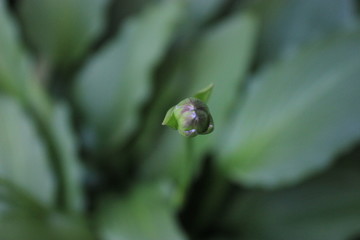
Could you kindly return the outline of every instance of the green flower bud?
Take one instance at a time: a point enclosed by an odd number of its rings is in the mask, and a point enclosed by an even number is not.
[[[182,135],[186,137],[194,137],[198,135],[202,135],[211,133],[214,129],[213,119],[210,113],[208,106],[201,100],[202,96],[206,102],[210,94],[212,89],[212,85],[200,92],[202,94],[200,98],[198,94],[196,97],[187,98],[183,100],[175,106],[168,111],[162,124],[173,128],[177,130]]]
[[[178,125],[177,129],[181,135],[188,137],[193,137],[199,134],[207,134],[212,132],[214,128],[213,120],[208,108],[207,105],[200,100],[192,97],[184,100],[175,106],[174,111],[174,115],[177,121]]]

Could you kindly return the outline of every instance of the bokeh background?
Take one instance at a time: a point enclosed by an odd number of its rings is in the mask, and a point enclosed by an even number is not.
[[[347,0],[0,0],[0,240],[199,240],[360,240],[360,55],[359,1]],[[167,110],[184,98],[191,96],[211,83],[215,86],[208,105],[215,121],[215,131],[211,134],[197,137],[188,142],[175,131],[160,125]]]

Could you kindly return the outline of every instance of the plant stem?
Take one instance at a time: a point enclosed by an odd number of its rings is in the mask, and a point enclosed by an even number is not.
[[[193,170],[194,160],[193,146],[193,142],[191,138],[187,138],[185,139],[186,145],[186,158],[184,162],[184,194],[185,194],[189,184],[191,182]]]
[[[191,182],[193,169],[193,160],[194,162],[193,155],[193,141],[189,138],[185,138],[185,149],[186,155],[185,153],[185,158],[181,164],[181,169],[180,178],[179,180],[180,184],[178,192],[178,205],[180,206],[184,203],[189,183]]]
[[[196,219],[192,225],[192,232],[200,233],[206,229],[216,217],[223,209],[224,205],[223,204],[230,191],[230,186],[226,178],[221,174],[223,173],[216,170],[218,169],[212,168],[211,171],[211,176],[209,180],[209,185],[206,189],[205,193],[202,197],[203,204],[196,214]]]

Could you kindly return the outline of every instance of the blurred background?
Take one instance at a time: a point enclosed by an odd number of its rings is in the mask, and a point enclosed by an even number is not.
[[[360,240],[360,1],[352,0],[50,0],[0,0],[0,240],[231,240]],[[215,132],[194,138],[188,144],[183,136],[161,124],[167,110],[183,99],[191,96],[211,83],[215,86],[208,105],[215,122]]]

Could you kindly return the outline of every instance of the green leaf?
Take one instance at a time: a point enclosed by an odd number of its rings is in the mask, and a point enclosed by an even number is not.
[[[20,16],[25,26],[25,32],[30,42],[36,49],[39,55],[51,64],[68,65],[82,57],[89,47],[99,35],[101,32],[105,18],[107,0],[64,0],[60,1],[54,0],[30,0],[20,2]]]
[[[214,85],[214,84],[211,83],[210,85],[203,89],[197,92],[194,96],[196,98],[200,100],[205,103],[207,103],[209,98],[210,98]]]
[[[195,25],[195,27],[200,26],[208,21],[218,13],[226,3],[226,1],[220,0],[190,0],[188,10],[189,8],[188,16],[188,20],[189,24]]]
[[[45,206],[30,194],[24,189],[12,182],[11,179],[5,179],[2,177],[0,177],[0,219],[10,213],[35,214],[39,216],[48,210],[48,206]]]
[[[258,7],[260,8],[259,15],[262,19],[263,27],[261,33],[261,40],[259,45],[260,53],[262,60],[269,61],[281,57],[287,57],[295,55],[300,48],[316,40],[325,38],[339,32],[345,32],[356,28],[358,20],[355,10],[355,1],[349,0],[340,1],[336,0],[304,0],[300,1],[294,0],[262,0]]]
[[[38,121],[39,128],[47,139],[51,148],[55,154],[50,158],[56,169],[61,182],[61,191],[64,190],[65,194],[60,195],[67,199],[64,201],[68,208],[73,210],[81,205],[79,189],[75,191],[79,184],[79,174],[75,167],[69,167],[75,158],[75,149],[71,146],[73,143],[69,136],[69,132],[64,125],[66,125],[66,118],[59,109],[53,109],[53,106],[41,85],[33,70],[30,62],[21,46],[15,26],[5,8],[4,2],[0,2],[0,43],[0,53],[0,83],[1,90],[15,97],[21,102],[24,107],[28,108]]]
[[[24,51],[19,41],[19,37],[14,23],[5,7],[5,1],[0,1],[0,53],[0,89],[8,94],[10,94],[15,97],[28,106],[39,115],[40,120],[48,117],[50,106],[49,100],[39,83],[35,77],[35,75],[31,68],[31,64]]]
[[[166,125],[172,128],[177,129],[178,124],[176,119],[174,115],[174,108],[176,107],[171,107],[173,108],[170,108],[166,114],[166,115],[162,123],[162,125]]]
[[[21,82],[24,78],[28,70],[27,62],[24,61],[23,54],[22,50],[17,41],[18,35],[14,24],[10,18],[9,14],[6,9],[4,1],[0,1],[0,5],[0,51],[2,54],[0,56],[0,84],[1,88],[9,93],[16,95],[20,94],[18,89]],[[16,66],[16,71],[14,71],[14,66]]]
[[[49,239],[56,240],[76,240],[80,239],[85,240],[91,240],[95,239],[90,232],[83,219],[76,217],[64,215],[57,213],[50,212],[43,215],[28,215],[21,213],[16,213],[8,214],[0,218],[0,238],[5,240],[18,240],[22,239],[31,240],[45,240]]]
[[[63,190],[62,197],[64,198],[65,208],[69,210],[77,212],[83,209],[83,199],[81,185],[81,170],[80,161],[77,155],[77,146],[75,137],[72,129],[71,128],[70,115],[69,110],[65,104],[58,104],[55,108],[53,113],[52,132],[52,138],[56,147],[56,151],[58,155],[59,174],[62,182]]]
[[[104,240],[136,239],[137,240],[158,240],[163,239],[180,240],[185,239],[175,221],[175,214],[171,209],[169,203],[163,198],[163,194],[159,191],[158,187],[153,185],[141,185],[126,196],[116,200],[108,200],[103,206],[103,208],[99,214],[99,230],[100,234]]]
[[[320,41],[305,50],[295,57],[270,66],[256,76],[249,88],[248,95],[243,105],[234,120],[229,126],[226,139],[220,147],[220,153],[219,162],[222,168],[232,180],[251,186],[275,187],[295,183],[314,173],[320,171],[330,164],[336,155],[353,145],[360,137],[360,110],[358,104],[360,100],[360,82],[357,78],[360,74],[360,33],[355,33],[331,39],[325,42]]]
[[[243,12],[229,17],[217,24],[208,28],[192,46],[183,48],[185,50],[181,52],[181,57],[175,58],[176,62],[164,71],[169,72],[164,80],[164,84],[160,93],[152,106],[148,120],[137,144],[144,156],[148,156],[154,148],[154,141],[153,136],[158,135],[160,129],[153,126],[162,120],[162,113],[172,106],[170,104],[178,101],[186,96],[192,95],[205,86],[213,82],[216,87],[212,93],[209,106],[214,118],[216,129],[221,129],[222,124],[226,122],[228,118],[226,113],[231,109],[241,84],[251,62],[257,36],[258,26],[256,17],[249,13]],[[201,148],[201,153],[209,146],[211,141],[215,140],[222,131],[215,130],[210,136],[206,137],[207,142]],[[172,149],[174,156],[176,151],[176,145],[166,141],[161,139],[161,143]],[[190,4],[201,5],[202,0],[196,0]],[[200,142],[206,138],[201,138]],[[204,5],[204,9],[208,7]]]
[[[133,0],[129,1],[111,1],[110,9],[109,10],[107,14],[107,18],[109,19],[105,30],[106,30],[108,35],[112,36],[112,35],[116,34],[117,29],[123,22],[126,19],[141,11],[146,4],[150,4],[155,1],[153,0]]]
[[[4,179],[25,191],[34,198],[46,206],[52,206],[54,202],[54,190],[55,184],[53,175],[49,165],[49,161],[48,156],[41,139],[40,139],[32,122],[29,118],[23,111],[16,101],[5,97],[0,97],[0,158],[0,178]]]
[[[251,14],[247,12],[242,12],[234,15],[223,21],[211,28],[202,36],[196,45],[189,62],[190,74],[193,84],[190,88],[190,92],[194,92],[213,82],[215,87],[212,92],[211,98],[207,104],[210,108],[217,126],[220,126],[227,122],[229,112],[233,106],[234,102],[237,98],[238,93],[251,62],[257,37],[258,23],[256,18]]]
[[[211,113],[214,119],[215,127],[215,131],[210,135],[199,137],[194,140],[199,157],[212,143],[219,140],[228,121],[230,112],[234,104],[243,80],[250,65],[256,40],[258,26],[256,18],[249,13],[238,13],[211,28],[203,35],[195,46],[189,62],[189,70],[191,81],[195,83],[189,87],[189,94],[192,94],[210,83],[214,83],[215,87],[212,92],[208,105]],[[161,139],[159,144],[149,158],[143,165],[143,171],[146,176],[176,178],[181,168],[181,164],[184,160],[186,151],[183,146],[182,140],[177,134],[167,131]],[[199,164],[198,157],[196,157],[193,167],[198,168]]]
[[[229,117],[238,97],[241,88],[253,56],[259,27],[257,18],[252,14],[248,12],[241,12],[232,16],[206,32],[200,39],[191,57],[190,66],[190,77],[194,83],[191,89],[194,91],[207,84],[212,83],[216,86],[213,91],[210,99],[208,105],[213,116],[216,129],[212,135],[203,140],[197,140],[198,150],[200,155],[209,147],[220,140],[223,134],[223,130],[228,123]]]
[[[279,191],[269,192],[251,192],[246,194],[236,195],[232,202],[219,218],[219,224],[223,227],[225,231],[230,231],[238,233],[240,238],[244,240],[266,239],[270,240],[287,239],[299,240],[308,239],[325,239],[329,240],[350,239],[360,232],[360,193],[359,188],[360,174],[360,166],[358,162],[359,153],[352,163],[346,162],[336,166],[330,171],[306,182],[297,187]]]
[[[140,167],[141,169],[141,174],[144,179],[158,180],[159,179],[171,179],[175,182],[178,182],[181,177],[183,173],[183,163],[186,158],[186,149],[183,137],[179,136],[179,133],[175,131],[166,131],[161,137],[160,141],[153,150],[152,154],[150,154]]]
[[[78,103],[86,118],[90,127],[104,144],[118,147],[133,131],[139,123],[139,112],[150,92],[150,87],[152,72],[163,55],[171,39],[177,23],[181,16],[183,9],[183,5],[182,1],[175,0],[158,3],[147,8],[137,16],[126,22],[123,31],[107,46],[103,49],[91,60],[80,74],[76,88],[76,95]]]
[[[80,239],[89,240],[94,239],[91,234],[84,220],[79,216],[74,214],[68,215],[52,211],[48,206],[44,206],[27,194],[28,192],[0,178],[0,239],[13,240],[25,239],[30,240],[43,240],[48,239],[61,240],[66,239],[73,240]]]

